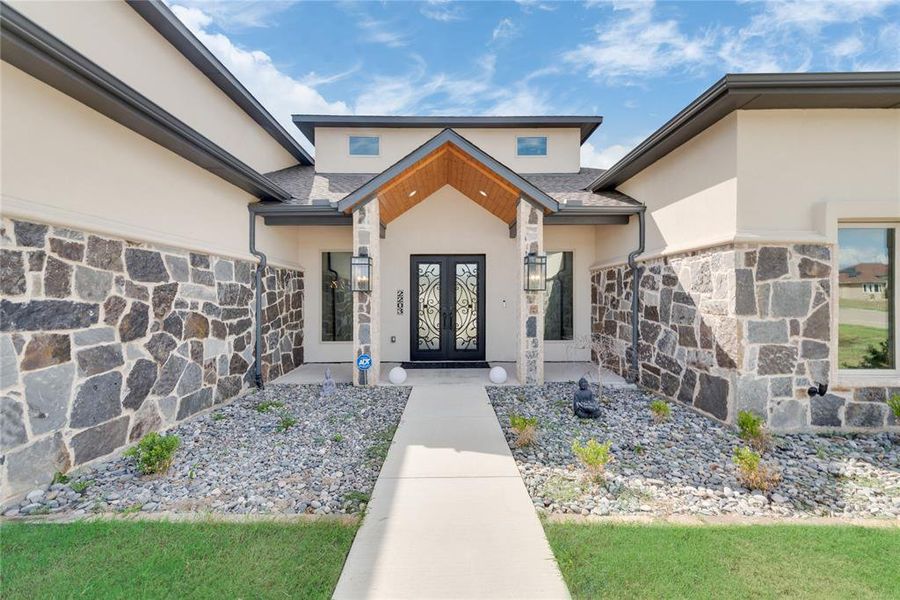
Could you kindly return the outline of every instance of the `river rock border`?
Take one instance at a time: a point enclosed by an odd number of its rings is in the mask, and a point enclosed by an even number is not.
[[[738,411],[747,409],[764,417],[773,431],[832,430],[873,430],[898,427],[885,402],[899,387],[840,387],[831,383],[831,362],[836,359],[836,336],[833,330],[833,290],[836,283],[832,248],[826,245],[804,244],[762,245],[729,245],[650,260],[641,265],[638,376],[640,386],[692,406],[719,420],[734,424]],[[612,351],[602,359],[607,367],[623,376],[630,370],[632,272],[626,265],[592,271],[592,334]],[[807,389],[818,382],[831,384],[830,394],[810,398]]]
[[[47,482],[54,474],[105,456],[151,431],[165,428],[197,412],[233,398],[253,383],[253,356],[254,262],[138,243],[50,225],[4,218],[0,232],[0,388],[3,499]],[[282,268],[268,268],[263,279],[263,377],[268,380],[292,369],[303,362],[303,273]]]

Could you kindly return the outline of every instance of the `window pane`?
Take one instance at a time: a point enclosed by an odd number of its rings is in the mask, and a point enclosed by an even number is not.
[[[547,257],[547,284],[544,296],[545,306],[545,319],[544,340],[573,340],[573,252],[548,252]]]
[[[351,155],[376,156],[379,154],[379,138],[376,136],[349,136],[349,152]]]
[[[517,137],[517,154],[521,156],[543,156],[547,154],[547,138],[542,136],[538,137]]]
[[[321,306],[322,316],[322,341],[352,341],[352,295],[350,282],[351,260],[351,252],[323,252],[322,257],[322,302]]]
[[[897,365],[894,353],[895,318],[893,314],[894,298],[894,230],[887,228],[840,228],[839,233],[839,340],[838,357],[839,369],[893,369]]]

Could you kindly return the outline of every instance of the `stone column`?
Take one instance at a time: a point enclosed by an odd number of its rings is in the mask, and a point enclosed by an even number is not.
[[[380,209],[378,199],[373,199],[355,209],[353,213],[353,255],[368,255],[372,258],[371,292],[353,292],[353,385],[374,385],[378,383],[380,370]],[[356,359],[363,354],[369,354],[372,359],[372,367],[364,374],[356,366]]]
[[[530,253],[543,254],[543,211],[521,198],[517,207],[516,235],[518,254],[518,288],[520,296],[519,309],[519,317],[517,325],[517,375],[521,385],[541,385],[544,380],[544,357],[543,346],[544,324],[544,292],[524,292],[525,280],[523,264],[524,257]]]

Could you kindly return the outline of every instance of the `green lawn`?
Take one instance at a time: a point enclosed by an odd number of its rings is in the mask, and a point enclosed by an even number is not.
[[[900,593],[900,530],[845,527],[787,525],[767,526],[696,526],[545,523],[545,530],[569,588],[574,598],[753,598],[808,598],[817,600],[835,598],[897,598]]]
[[[879,311],[886,312],[888,309],[888,305],[887,300],[866,300],[841,298],[839,301],[839,308],[854,308],[858,309]]]
[[[357,527],[328,520],[306,523],[190,523],[119,521],[102,521],[65,524],[5,524],[0,527],[0,559],[2,563],[0,594],[5,600],[21,598],[329,598],[335,586]]]
[[[873,346],[878,347],[887,337],[888,333],[886,329],[846,324],[839,324],[839,333],[838,362],[841,368],[852,368],[858,366],[869,347]]]

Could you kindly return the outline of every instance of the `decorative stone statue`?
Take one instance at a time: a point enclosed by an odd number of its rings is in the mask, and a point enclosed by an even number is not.
[[[336,393],[336,385],[331,375],[330,367],[326,367],[325,376],[320,394],[320,398],[326,398],[331,396]]]
[[[576,417],[583,418],[594,419],[600,417],[600,407],[594,396],[593,392],[589,387],[588,382],[583,376],[578,383],[579,389],[575,392],[573,400],[573,411]]]

